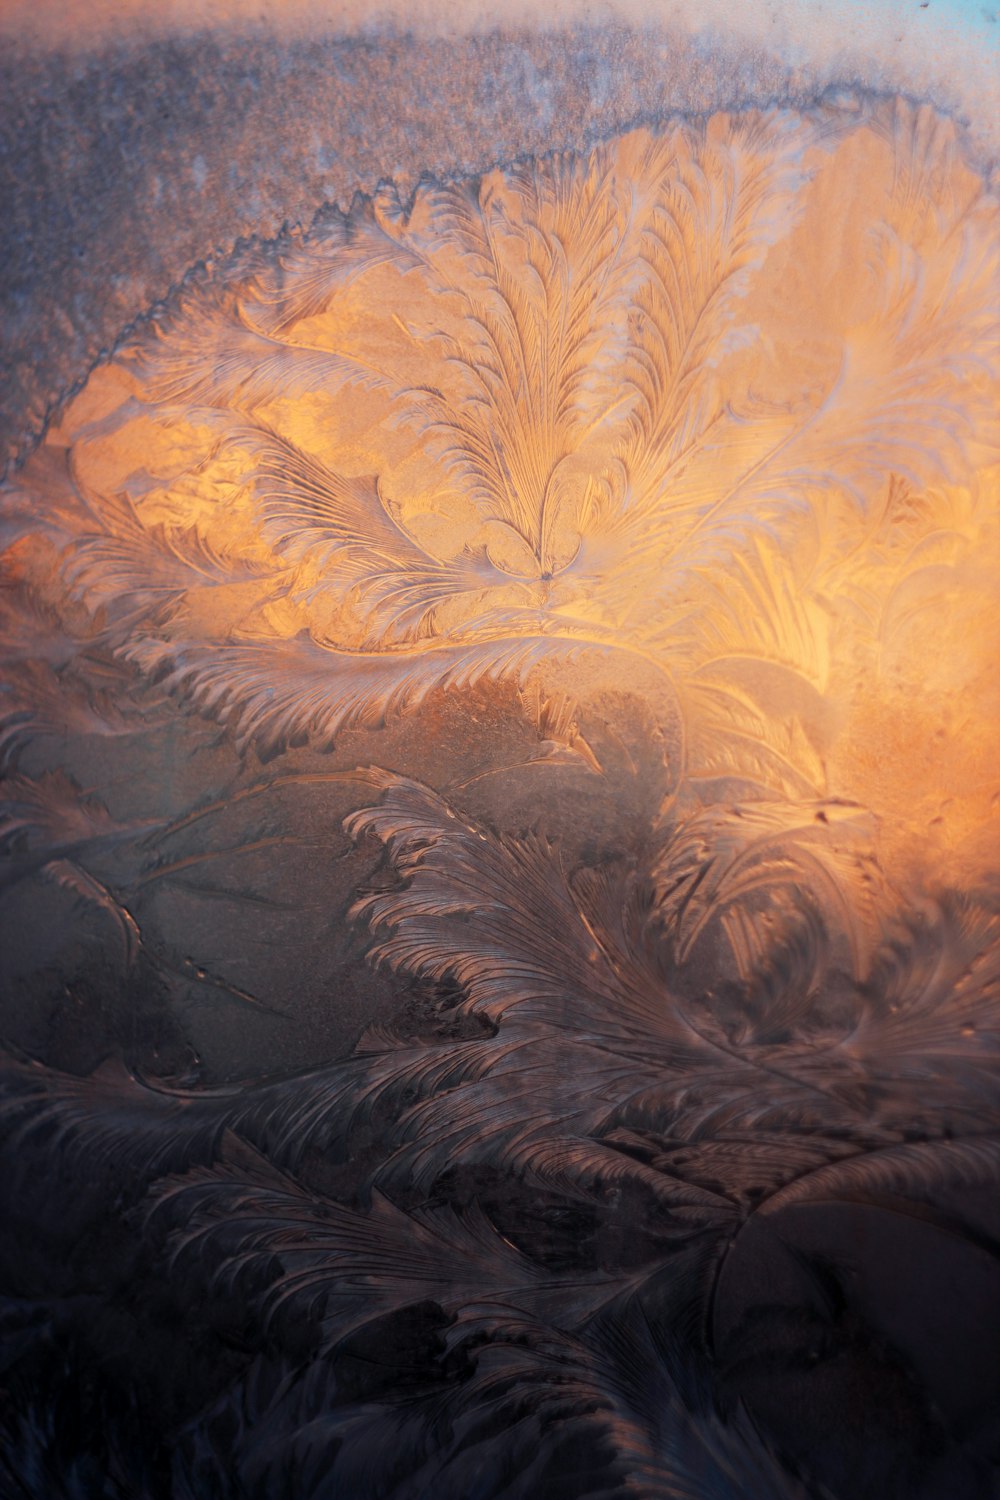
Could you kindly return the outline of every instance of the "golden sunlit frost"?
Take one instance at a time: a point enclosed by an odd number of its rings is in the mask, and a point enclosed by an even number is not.
[[[24,520],[17,565],[53,609],[267,752],[310,735],[327,745],[341,729],[423,701],[436,688],[533,675],[566,706],[556,717],[587,762],[588,703],[609,680],[646,703],[668,771],[661,791],[685,808],[724,799],[848,797],[891,821],[888,837],[912,845],[912,817],[943,846],[971,848],[995,792],[988,751],[997,714],[994,651],[999,228],[996,201],[962,159],[951,124],[899,103],[850,114],[747,113],[627,135],[580,156],[558,155],[459,183],[422,185],[409,209],[386,187],[371,201],[193,286],[92,378],[21,483],[27,497],[42,462],[65,464],[53,526],[42,540]],[[940,735],[937,763],[908,767]]]

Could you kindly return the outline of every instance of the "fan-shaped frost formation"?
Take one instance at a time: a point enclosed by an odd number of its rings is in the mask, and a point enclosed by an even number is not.
[[[391,190],[193,281],[98,370],[3,499],[5,693],[0,708],[7,983],[20,1008],[5,1066],[0,1486],[14,1497],[492,1500],[988,1498],[997,1485],[1000,944],[996,869],[998,204],[945,120],[904,103],[821,110],[715,115],[456,183],[425,182],[408,207]],[[218,1012],[273,1039],[342,1004],[366,961],[368,1022],[342,1058],[282,1077],[281,1051],[238,1088],[196,1058]],[[54,1017],[60,1046],[30,1046],[35,1012]]]
[[[574,661],[580,694],[598,660],[651,701],[676,772],[803,796],[828,789],[831,755],[848,762],[869,725],[849,699],[859,676],[910,674],[933,581],[959,592],[995,521],[981,471],[996,435],[997,202],[959,161],[950,125],[902,106],[864,116],[741,115],[628,136],[581,158],[563,156],[450,186],[427,184],[407,212],[389,190],[272,254],[259,251],[185,293],[92,381],[47,453],[58,599],[74,601],[103,643],[268,750],[310,733],[328,745],[342,728],[424,700],[430,690]],[[854,792],[857,770],[840,765],[837,783]]]

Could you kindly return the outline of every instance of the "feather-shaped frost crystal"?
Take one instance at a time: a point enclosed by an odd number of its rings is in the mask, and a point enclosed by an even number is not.
[[[183,292],[97,374],[49,443],[65,452],[59,591],[79,604],[73,622],[268,753],[310,735],[329,745],[340,729],[419,704],[436,688],[535,676],[578,699],[580,747],[587,747],[587,700],[609,675],[645,701],[660,732],[669,792],[693,777],[699,796],[847,797],[872,806],[887,795],[865,752],[887,699],[918,733],[916,693],[934,586],[963,593],[969,624],[985,594],[984,559],[997,545],[991,462],[995,458],[1000,237],[996,200],[961,158],[953,125],[899,103],[844,113],[747,112],[626,135],[582,155],[558,154],[469,181],[425,184],[405,210],[390,190],[269,253],[259,247]],[[969,647],[967,676],[986,667]],[[981,809],[970,791],[966,828]]]

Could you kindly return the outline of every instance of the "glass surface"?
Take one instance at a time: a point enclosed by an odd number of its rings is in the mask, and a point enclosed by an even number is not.
[[[3,1482],[11,1496],[543,1499],[591,1496],[955,1500],[995,1495],[1000,1454],[998,1032],[998,204],[982,165],[950,118],[903,97],[838,99],[653,122],[583,150],[532,157],[476,177],[429,177],[406,202],[392,186],[197,273],[95,369],[3,491],[0,978],[4,999]]]

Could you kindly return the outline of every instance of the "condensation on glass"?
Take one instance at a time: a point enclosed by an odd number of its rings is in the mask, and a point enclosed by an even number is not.
[[[710,116],[452,183],[426,181],[408,206],[391,189],[192,280],[98,368],[3,497],[3,982],[9,997],[3,1130],[13,1145],[17,1295],[6,1473],[99,1473],[107,1495],[551,1497],[988,1496],[997,1474],[998,891],[998,209],[950,123],[926,108],[885,101]],[[67,1395],[66,1359],[98,1393]],[[88,1435],[52,1436],[64,1406]]]

